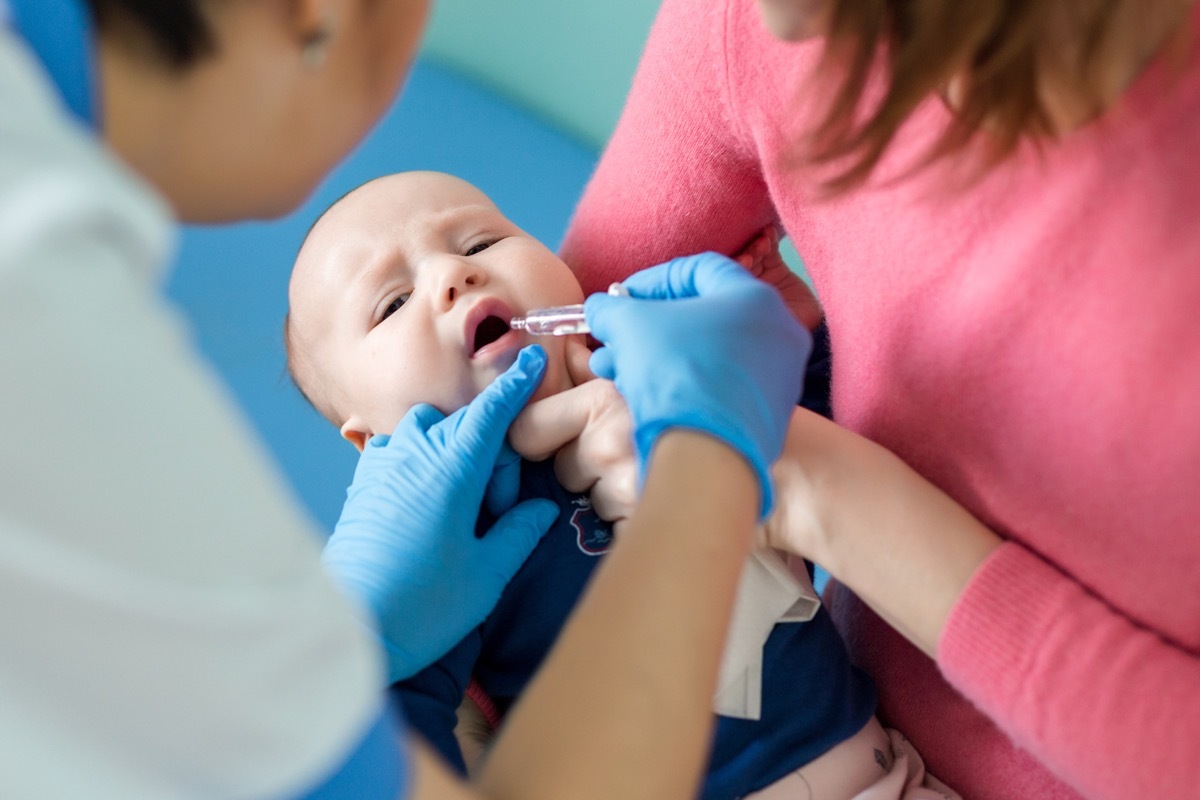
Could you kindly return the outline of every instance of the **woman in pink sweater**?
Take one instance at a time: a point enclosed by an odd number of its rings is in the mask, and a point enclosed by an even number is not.
[[[969,798],[1194,798],[1200,781],[1200,592],[1200,245],[1200,8],[1185,0],[1094,2],[787,0],[751,0],[664,0],[621,121],[577,212],[563,251],[589,292],[670,256],[707,249],[735,253],[765,225],[782,224],[804,259],[823,307],[832,342],[834,425],[812,415],[798,416],[778,475],[781,510],[774,541],[824,565],[837,580],[826,597],[855,657],[879,683],[882,717],[911,737],[933,771]]]

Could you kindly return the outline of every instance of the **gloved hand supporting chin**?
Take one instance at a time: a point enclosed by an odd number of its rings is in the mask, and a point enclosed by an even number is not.
[[[549,500],[528,500],[506,511],[483,538],[475,535],[476,522],[486,492],[490,511],[500,513],[514,501],[518,462],[504,442],[507,429],[540,383],[547,359],[540,347],[523,349],[514,365],[483,391],[472,403],[446,417],[428,404],[412,408],[390,436],[374,436],[364,448],[339,521],[321,556],[330,576],[374,615],[387,655],[391,682],[409,677],[438,659],[490,614],[505,586],[558,516],[557,506]]]
[[[781,452],[788,423],[802,388],[804,367],[811,349],[811,334],[796,321],[774,289],[751,276],[732,260],[712,252],[676,259],[638,273],[623,281],[630,298],[596,294],[586,299],[585,312],[593,335],[606,345],[592,354],[589,366],[596,375],[613,380],[629,406],[634,422],[634,434],[642,473],[654,442],[667,428],[684,427],[705,432],[727,442],[748,460],[760,479],[762,494],[761,517],[765,517],[773,506],[769,467]]]

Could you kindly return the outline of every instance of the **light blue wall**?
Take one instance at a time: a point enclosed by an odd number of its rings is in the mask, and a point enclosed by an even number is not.
[[[462,71],[545,118],[599,150],[615,125],[658,4],[657,0],[603,0],[597,3],[580,0],[434,0],[434,9],[423,52]]]

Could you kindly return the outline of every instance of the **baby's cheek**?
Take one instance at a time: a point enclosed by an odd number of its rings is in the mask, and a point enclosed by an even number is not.
[[[556,390],[545,382],[543,382],[535,392],[529,402],[532,403],[541,400],[558,393],[560,390]]]
[[[543,378],[530,401],[540,400],[571,388],[572,384],[565,362],[565,341],[563,337],[536,337],[536,342],[547,351],[547,365]],[[498,358],[485,369],[475,371],[469,385],[461,388],[458,407],[463,407],[515,363],[519,351],[515,349]]]
[[[464,407],[509,368],[515,361],[518,353],[515,349],[512,353],[504,353],[485,367],[477,367],[462,379],[456,396],[458,400],[458,407]]]
[[[547,365],[543,380],[534,394],[531,402],[551,396],[570,389],[573,385],[565,361],[565,338],[554,338],[546,343],[547,357]]]
[[[453,412],[468,405],[483,389],[487,385],[486,382],[481,386],[472,386],[463,388],[457,392],[444,404],[437,404],[439,409],[448,415]]]

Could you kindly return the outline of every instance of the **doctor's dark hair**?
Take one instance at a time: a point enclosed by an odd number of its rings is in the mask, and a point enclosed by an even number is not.
[[[215,36],[202,8],[206,0],[86,0],[99,31],[120,35],[149,46],[152,53],[171,67],[182,70],[193,65],[202,58],[215,52],[217,48]]]

